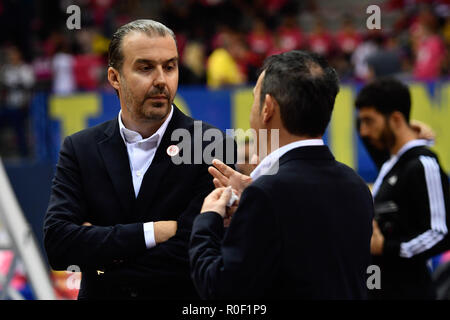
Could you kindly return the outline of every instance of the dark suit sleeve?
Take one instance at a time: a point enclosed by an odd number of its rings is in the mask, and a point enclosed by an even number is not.
[[[142,284],[144,279],[152,275],[152,270],[157,262],[162,269],[165,266],[154,260],[154,253],[164,252],[165,260],[178,265],[180,272],[171,276],[174,278],[185,275],[186,268],[189,264],[188,245],[194,219],[199,215],[205,197],[214,190],[213,178],[208,172],[208,165],[204,163],[198,165],[198,174],[194,183],[190,186],[191,190],[185,192],[191,192],[194,196],[187,207],[180,215],[177,220],[177,231],[175,236],[164,242],[159,244],[140,255],[127,264],[119,266],[104,274],[108,277],[112,277],[115,281],[119,281],[137,285]],[[223,148],[222,157],[216,157],[225,162],[227,153],[226,150],[226,143],[230,143],[229,138],[225,138],[220,146]],[[238,154],[236,145],[232,139],[232,145],[234,149],[234,155]],[[227,162],[233,169],[234,165]],[[231,160],[236,161],[236,156]]]
[[[255,186],[249,186],[242,195],[239,207],[235,213],[228,230],[224,231],[223,220],[220,215],[214,212],[209,212],[201,214],[195,219],[191,236],[189,253],[191,266],[191,275],[198,292],[203,299],[240,298],[256,298],[263,295],[271,288],[278,269],[281,246],[281,239],[278,222],[274,214],[273,206],[265,192]]]
[[[56,270],[65,269],[71,265],[78,265],[82,270],[86,268],[100,268],[117,260],[127,259],[145,251],[145,243],[142,223],[126,224],[105,227],[99,226],[86,227],[81,225],[87,221],[87,207],[82,185],[82,178],[71,138],[67,137],[64,141],[61,149],[52,186],[49,205],[44,222],[44,243],[50,265]]]

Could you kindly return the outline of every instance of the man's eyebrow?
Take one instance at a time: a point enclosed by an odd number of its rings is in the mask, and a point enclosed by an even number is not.
[[[136,59],[135,63],[138,64],[157,64],[161,62],[159,61],[149,59],[139,58],[140,59]],[[178,62],[178,57],[174,57],[165,61],[162,61],[162,64],[165,64],[174,62]]]

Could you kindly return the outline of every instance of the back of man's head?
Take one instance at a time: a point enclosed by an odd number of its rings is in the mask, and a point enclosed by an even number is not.
[[[277,102],[280,108],[280,114],[282,122],[287,131],[292,134],[302,136],[315,137],[323,135],[330,120],[336,96],[339,90],[339,81],[335,70],[329,66],[325,59],[316,54],[295,50],[272,56],[267,58],[262,69],[265,73],[261,88],[261,108],[263,105],[266,94],[270,94]]]
[[[355,105],[358,110],[365,107],[372,107],[380,113],[387,116],[391,114],[395,111],[398,111],[402,113],[407,123],[409,123],[411,106],[411,99],[408,87],[394,78],[390,77],[386,77],[375,80],[361,89],[355,101]]]

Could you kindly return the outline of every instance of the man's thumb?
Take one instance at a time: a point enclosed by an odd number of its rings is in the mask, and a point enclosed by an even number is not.
[[[225,188],[225,189],[222,193],[220,199],[220,201],[224,203],[225,204],[227,204],[231,197],[232,193],[232,190],[230,185],[229,187]]]

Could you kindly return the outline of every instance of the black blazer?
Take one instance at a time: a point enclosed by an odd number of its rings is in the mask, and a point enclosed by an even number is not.
[[[371,194],[363,180],[350,168],[336,161],[327,146],[308,146],[293,149],[280,158],[278,174],[261,176],[244,190],[237,210],[228,229],[224,230],[222,218],[216,212],[207,212],[196,217],[191,236],[189,253],[193,280],[202,298],[289,298],[312,299],[364,299],[367,295],[366,286],[367,268],[370,263],[370,242],[372,231],[373,205]]]
[[[152,162],[144,177],[137,200],[134,193],[127,150],[119,131],[118,118],[66,137],[61,149],[51,192],[50,202],[44,223],[44,243],[50,265],[57,270],[66,270],[71,264],[81,267],[82,277],[79,298],[198,298],[189,275],[188,242],[194,217],[199,213],[204,197],[214,189],[211,176],[207,172],[208,163],[174,165],[166,151],[169,146],[180,141],[171,142],[171,134],[175,129],[184,128],[190,132],[191,138],[187,143],[193,145],[195,121],[174,107],[173,115]],[[145,245],[143,223],[157,220],[178,220],[177,234],[166,242],[148,250]],[[201,128],[202,132],[212,127],[202,122]],[[80,226],[87,221],[91,223],[92,227]],[[207,145],[203,141],[202,150]]]

